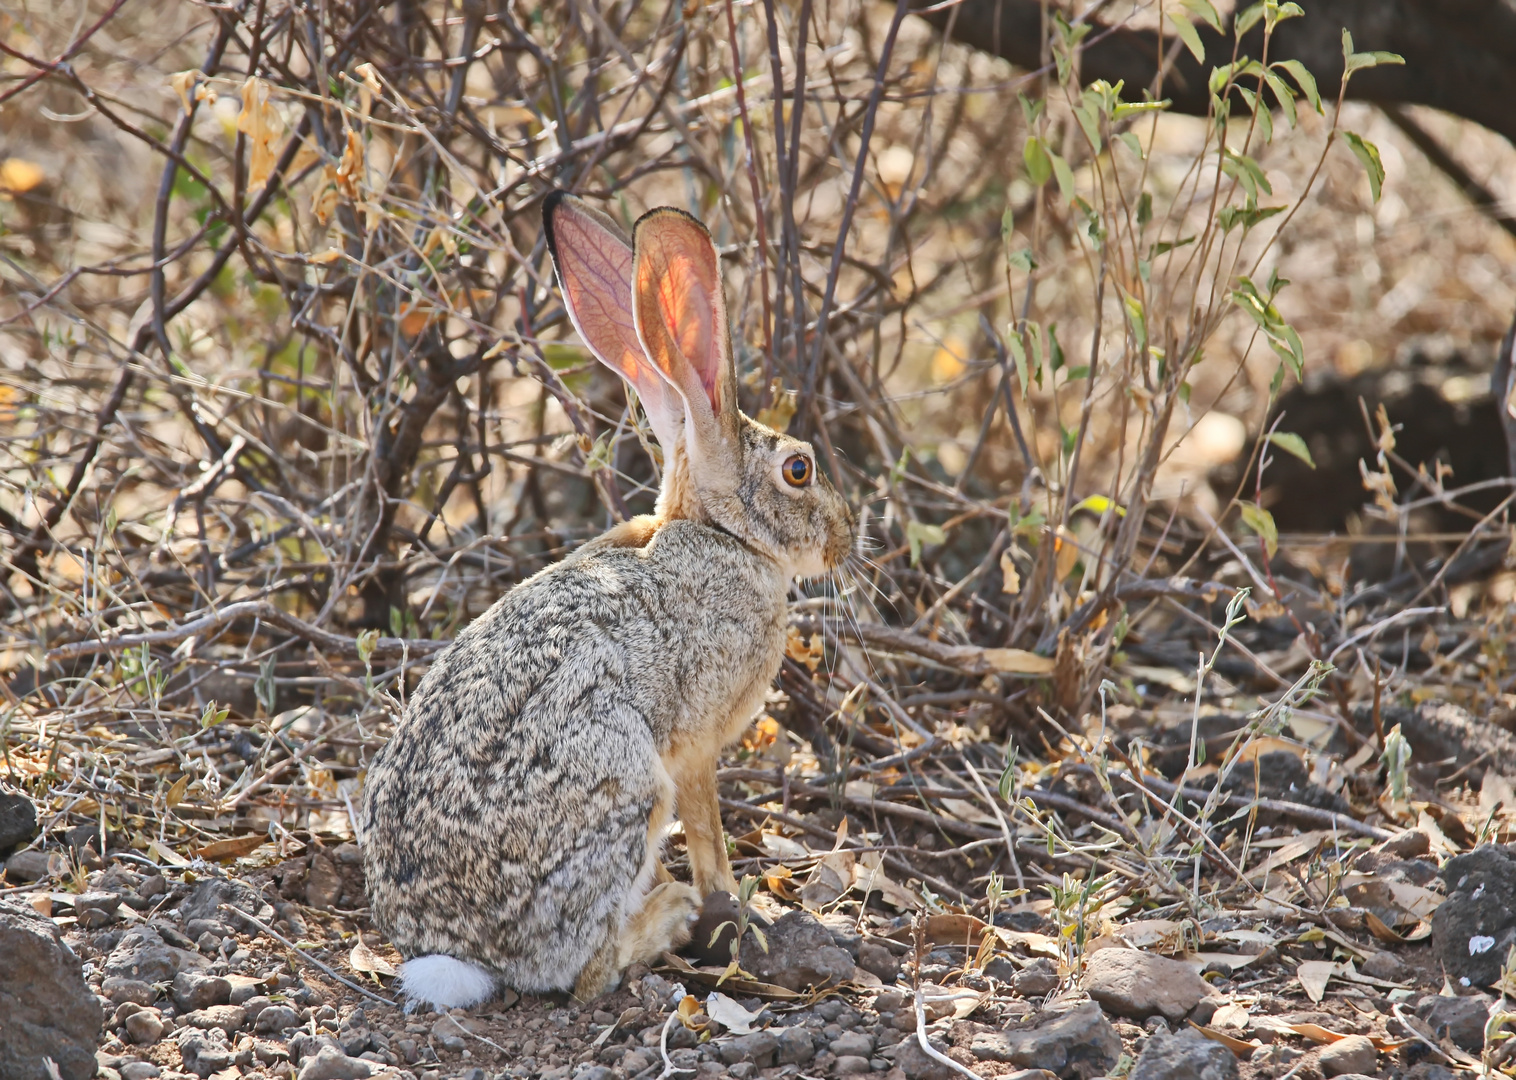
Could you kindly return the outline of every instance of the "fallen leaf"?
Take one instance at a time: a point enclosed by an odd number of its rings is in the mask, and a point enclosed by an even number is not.
[[[51,896],[44,894],[38,894],[31,897],[30,904],[38,913],[44,917],[51,917],[53,902]]]
[[[1350,1033],[1339,1033],[1313,1023],[1287,1024],[1289,1030],[1319,1044],[1330,1044],[1349,1037]],[[1396,1040],[1370,1035],[1370,1039],[1374,1044],[1377,1050],[1386,1051],[1397,1049],[1405,1044],[1405,1040]]]
[[[713,991],[707,996],[704,1006],[705,1013],[712,1020],[726,1028],[729,1033],[740,1036],[749,1034],[754,1030],[752,1026],[759,1018],[764,1010],[749,1011],[734,1000],[718,991]]]
[[[1225,1046],[1240,1058],[1247,1058],[1263,1044],[1259,1040],[1246,1041],[1217,1030],[1213,1027],[1198,1025],[1191,1021],[1190,1026],[1208,1038]]]
[[[681,978],[713,987],[720,986],[741,994],[773,1000],[789,1001],[798,999],[803,995],[783,987],[753,979],[738,977],[726,977],[726,969],[718,967],[696,967],[675,953],[666,953],[661,956],[664,967],[678,974]]]
[[[247,183],[248,190],[253,191],[265,187],[278,157],[273,144],[283,126],[277,112],[269,102],[269,85],[263,80],[255,76],[246,80],[241,90],[242,108],[237,120],[237,130],[247,136],[249,148]]]
[[[1297,969],[1296,975],[1310,1000],[1315,1003],[1321,1003],[1328,983],[1332,977],[1340,974],[1341,968],[1337,963],[1325,961],[1303,961]]]
[[[169,809],[176,807],[182,800],[189,784],[191,779],[190,774],[185,774],[171,786],[166,796],[166,804]]]
[[[833,904],[852,887],[854,865],[856,856],[850,849],[839,849],[827,854],[814,867],[799,892],[802,905],[810,910],[819,910]]]
[[[1217,1009],[1213,1015],[1209,1026],[1217,1029],[1228,1028],[1234,1028],[1240,1030],[1246,1029],[1250,1019],[1250,1014],[1246,1006],[1234,1002],[1230,1002]]]
[[[371,973],[388,976],[394,976],[398,973],[392,965],[360,940],[353,947],[350,953],[349,962],[354,971],[362,973]]]
[[[197,857],[212,861],[216,861],[248,855],[257,848],[268,841],[268,835],[259,833],[215,841],[196,849],[192,849],[192,853]]]
[[[986,648],[981,650],[984,661],[994,671],[1002,673],[1038,676],[1051,674],[1054,669],[1054,658],[1041,656],[1027,650],[1008,648]]]

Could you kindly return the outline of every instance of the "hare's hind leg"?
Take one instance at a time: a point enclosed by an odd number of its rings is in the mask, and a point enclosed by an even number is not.
[[[599,947],[576,979],[573,995],[578,1001],[589,1001],[614,988],[626,968],[634,963],[651,961],[663,953],[680,947],[690,939],[692,927],[701,909],[701,898],[691,886],[676,881],[656,885],[647,895],[641,907],[619,931],[609,925]]]

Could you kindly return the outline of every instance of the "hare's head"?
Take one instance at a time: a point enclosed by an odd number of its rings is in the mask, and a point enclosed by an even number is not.
[[[546,233],[570,318],[592,352],[636,389],[664,455],[664,477],[656,511],[665,519],[688,519],[722,528],[779,563],[790,576],[819,576],[845,559],[854,541],[855,523],[845,502],[820,471],[812,445],[758,423],[740,412],[718,256],[707,230],[696,218],[672,208],[653,209],[636,222],[630,242],[611,219],[566,193],[554,192],[543,205]]]

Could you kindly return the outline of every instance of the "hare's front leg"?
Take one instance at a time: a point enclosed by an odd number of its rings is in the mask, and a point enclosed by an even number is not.
[[[665,762],[676,787],[676,811],[684,829],[693,885],[701,897],[720,891],[736,894],[737,884],[730,866],[720,814],[716,783],[717,762],[714,755],[694,750],[681,753],[677,751]]]

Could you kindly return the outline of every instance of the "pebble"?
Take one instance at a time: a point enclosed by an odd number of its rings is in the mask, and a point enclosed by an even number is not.
[[[230,1035],[242,1028],[247,1023],[247,1014],[244,1007],[229,1005],[214,1006],[186,1014],[183,1020],[192,1026],[204,1029],[218,1028]]]
[[[165,1024],[156,1010],[143,1008],[133,1012],[125,1018],[124,1024],[131,1042],[141,1045],[149,1045],[159,1040],[165,1029]]]
[[[1489,1017],[1491,999],[1483,994],[1463,996],[1426,995],[1415,1008],[1416,1015],[1431,1026],[1436,1037],[1449,1036],[1458,1047],[1475,1054],[1481,1053],[1485,1044],[1484,1030]]]
[[[101,995],[118,1004],[130,1002],[143,1006],[151,1005],[157,999],[157,991],[151,984],[138,980],[112,976],[104,979],[101,986]]]
[[[1009,1063],[1028,1068],[1046,1068],[1061,1075],[1096,1076],[1104,1073],[1116,1065],[1122,1051],[1121,1038],[1094,1002],[1086,1002],[1071,1009],[1045,1011],[1000,1030],[974,1024],[967,1048],[976,1058]]]
[[[764,1030],[730,1040],[721,1045],[719,1052],[722,1062],[729,1065],[744,1061],[753,1063],[761,1068],[772,1066],[776,1058],[779,1044],[777,1036],[771,1030]]]
[[[1377,1052],[1371,1040],[1363,1035],[1351,1035],[1323,1048],[1319,1055],[1320,1066],[1325,1076],[1332,1077],[1355,1073],[1371,1073],[1377,1064]]]
[[[183,1012],[205,1009],[211,1006],[229,1004],[231,985],[226,978],[191,971],[181,972],[174,977],[172,993],[176,1005]]]
[[[373,1075],[373,1064],[357,1058],[349,1057],[333,1046],[324,1046],[314,1056],[303,1062],[297,1075],[297,1080],[363,1080]]]
[[[1088,957],[1084,985],[1089,996],[1116,1014],[1140,1020],[1154,1014],[1161,1014],[1171,1021],[1180,1020],[1202,1000],[1213,995],[1214,991],[1192,968],[1182,962],[1133,949],[1111,947],[1098,950]]]
[[[837,1076],[863,1075],[871,1071],[868,1057],[850,1055],[839,1056],[833,1066],[833,1070]]]
[[[123,1080],[154,1080],[161,1075],[161,1069],[153,1063],[142,1061],[134,1061],[122,1064],[118,1069],[119,1074]]]
[[[1235,1056],[1225,1047],[1192,1030],[1176,1035],[1155,1035],[1147,1041],[1129,1076],[1129,1080],[1237,1080],[1239,1072]]]
[[[858,1056],[867,1059],[872,1053],[874,1046],[874,1037],[864,1032],[847,1032],[829,1042],[829,1049],[840,1058],[851,1056]]]
[[[54,875],[55,865],[47,853],[34,850],[24,850],[11,855],[5,864],[5,868],[7,880],[14,883],[23,883],[41,880]]]
[[[254,1031],[261,1033],[272,1033],[282,1031],[299,1025],[301,1021],[299,1012],[288,1005],[268,1005],[259,1011],[254,1022]]]

